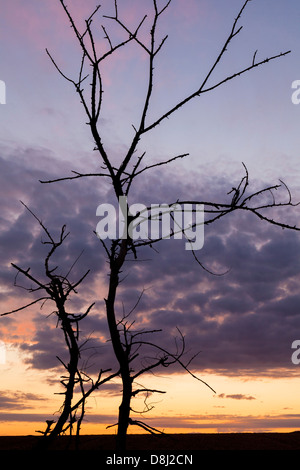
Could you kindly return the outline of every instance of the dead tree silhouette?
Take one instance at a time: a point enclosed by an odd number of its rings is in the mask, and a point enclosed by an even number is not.
[[[106,375],[111,369],[101,370],[95,380],[80,368],[79,362],[85,341],[79,344],[80,331],[79,324],[90,312],[94,305],[94,302],[82,314],[74,314],[67,311],[66,304],[72,294],[77,294],[77,289],[89,273],[89,269],[78,281],[70,282],[69,276],[74,264],[65,275],[57,273],[58,266],[53,265],[52,259],[56,252],[62,245],[69,234],[64,224],[57,241],[44,224],[26,205],[22,203],[38,222],[46,236],[46,240],[41,243],[51,246],[44,260],[45,279],[41,280],[31,273],[30,268],[24,269],[12,263],[17,272],[15,279],[15,285],[26,289],[29,293],[33,294],[43,292],[35,300],[14,310],[0,314],[3,316],[18,312],[39,303],[43,306],[45,302],[50,301],[55,304],[55,314],[57,318],[57,326],[59,325],[63,333],[64,340],[68,354],[68,363],[64,362],[62,358],[55,356],[64,367],[65,371],[60,381],[64,389],[64,400],[57,421],[51,420],[46,420],[47,427],[45,431],[37,431],[42,433],[44,438],[39,444],[39,448],[46,448],[53,442],[56,437],[68,430],[72,433],[73,426],[77,423],[76,436],[79,437],[81,423],[84,416],[86,400],[91,393],[102,385],[118,375],[119,371]],[[17,284],[19,274],[32,283],[31,287],[22,286]],[[79,385],[81,397],[74,402],[74,388]]]
[[[152,169],[168,165],[187,156],[187,153],[174,156],[166,160],[153,164],[145,164],[146,152],[140,150],[142,138],[171,117],[192,100],[216,89],[226,83],[274,60],[281,59],[291,51],[281,52],[261,60],[257,60],[257,50],[250,59],[249,65],[212,83],[216,69],[232,42],[241,32],[240,20],[250,0],[244,2],[233,23],[228,35],[214,61],[193,92],[187,94],[165,112],[153,119],[149,112],[153,97],[155,64],[158,55],[167,42],[167,35],[158,41],[157,31],[160,19],[167,11],[171,4],[171,0],[166,1],[162,7],[157,0],[150,1],[149,11],[138,21],[135,29],[131,28],[120,14],[118,1],[114,0],[114,15],[103,15],[104,21],[112,21],[125,35],[125,39],[115,43],[108,31],[107,26],[101,26],[108,45],[105,51],[95,40],[93,23],[99,11],[99,5],[85,22],[85,27],[81,33],[70,11],[63,0],[59,0],[62,7],[68,18],[81,52],[81,60],[78,66],[78,77],[72,78],[62,70],[47,49],[47,53],[58,72],[75,88],[87,117],[87,122],[95,144],[94,150],[99,154],[99,171],[83,173],[73,170],[71,175],[41,182],[48,183],[91,177],[98,177],[100,182],[106,179],[111,183],[116,201],[122,196],[130,197],[133,183]],[[131,398],[141,392],[139,388],[135,390],[133,384],[135,380],[148,370],[147,366],[138,370],[133,370],[133,361],[146,345],[155,349],[159,355],[148,367],[165,367],[182,360],[182,350],[172,355],[155,342],[147,341],[138,337],[139,333],[133,331],[130,324],[125,320],[119,321],[116,303],[122,270],[126,261],[133,255],[133,261],[139,257],[139,248],[147,246],[152,247],[162,239],[132,240],[128,236],[106,243],[100,239],[107,256],[109,279],[105,301],[107,322],[114,354],[118,362],[122,381],[122,398],[119,410],[117,438],[117,449],[122,452],[126,446],[126,435],[128,427],[133,421],[130,416],[131,408]],[[103,102],[104,86],[102,65],[129,43],[133,43],[142,50],[147,58],[147,78],[145,82],[145,95],[136,124],[132,126],[134,133],[131,141],[120,162],[116,163],[107,150],[104,141],[104,129],[100,124],[100,120],[103,116]],[[206,226],[235,211],[243,211],[253,214],[261,220],[280,227],[295,230],[300,229],[277,219],[276,209],[284,207],[289,208],[294,207],[290,191],[284,183],[270,185],[251,192],[247,167],[244,165],[245,174],[229,193],[233,195],[231,202],[198,200],[176,200],[171,203],[186,204],[204,204]],[[150,22],[149,35],[146,40],[140,32],[148,20]],[[280,189],[284,191],[285,199],[275,198],[275,193],[280,193]],[[202,268],[206,269],[194,251],[192,251],[195,259]],[[90,87],[84,88],[88,77],[90,77]],[[184,341],[181,335],[182,346]],[[187,364],[181,363],[186,368]]]

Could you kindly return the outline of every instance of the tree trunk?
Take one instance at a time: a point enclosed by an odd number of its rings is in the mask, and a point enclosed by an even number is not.
[[[69,349],[69,363],[67,367],[69,374],[68,381],[66,385],[65,398],[62,411],[56,424],[52,431],[47,435],[45,435],[41,443],[40,447],[47,448],[63,430],[65,424],[70,416],[75,383],[75,381],[80,353],[76,338],[71,323],[67,317],[67,314],[64,310],[58,313],[62,323],[62,328],[65,335],[65,339]]]
[[[118,427],[116,446],[118,452],[124,452],[126,449],[126,438],[130,415],[130,405],[132,394],[132,380],[130,374],[128,351],[123,347],[120,336],[116,319],[115,310],[116,291],[119,284],[119,274],[120,270],[123,265],[127,252],[127,240],[123,240],[122,243],[120,252],[117,258],[111,261],[110,272],[110,279],[108,297],[106,300],[106,307],[108,324],[114,352],[119,364],[123,388],[122,395],[122,401],[119,408]]]
[[[122,400],[121,404],[119,408],[118,425],[118,429],[116,441],[116,450],[121,453],[126,450],[126,439],[130,416],[130,406],[132,394],[132,380],[130,376],[130,371],[127,363],[120,369],[123,369],[121,373],[123,386],[122,396]]]

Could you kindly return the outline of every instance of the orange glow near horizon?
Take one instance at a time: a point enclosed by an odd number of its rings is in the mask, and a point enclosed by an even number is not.
[[[272,378],[230,377],[210,375],[200,377],[216,390],[216,395],[206,386],[190,376],[182,374],[160,376],[144,376],[143,386],[168,392],[164,394],[154,394],[148,397],[147,404],[154,408],[146,414],[133,413],[131,418],[143,421],[156,428],[167,433],[280,432],[290,432],[300,428],[299,409],[296,391],[300,378]],[[4,390],[11,395],[24,394],[24,400],[19,404],[19,408],[9,407],[0,417],[0,435],[38,435],[37,430],[45,430],[45,419],[54,419],[61,404],[62,396],[56,394],[60,389],[54,370],[51,374],[44,371],[37,371],[27,368],[15,348],[8,348],[7,363],[0,365],[2,374],[6,379]],[[116,427],[106,428],[116,422],[120,396],[110,395],[108,391],[101,392],[101,388],[87,401],[85,418],[81,430],[81,434],[116,434]],[[133,409],[139,412],[145,408],[145,396],[133,401]],[[137,426],[131,426],[128,432],[134,434],[146,432]],[[30,394],[37,394],[37,399],[30,399]],[[54,380],[54,385],[49,385],[49,379]]]

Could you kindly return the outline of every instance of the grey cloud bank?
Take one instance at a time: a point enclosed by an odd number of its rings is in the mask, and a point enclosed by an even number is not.
[[[173,242],[164,239],[153,249],[145,247],[138,251],[138,263],[126,262],[117,306],[120,315],[131,310],[142,292],[141,300],[135,312],[137,328],[164,329],[155,340],[173,348],[178,327],[185,336],[187,348],[192,354],[201,351],[193,362],[193,370],[198,371],[210,370],[227,375],[253,374],[288,375],[298,374],[298,370],[291,360],[291,345],[300,330],[299,300],[299,264],[300,242],[298,234],[270,226],[244,214],[227,217],[206,229],[204,245],[199,259],[214,275],[202,269],[190,253],[184,249],[184,239]],[[41,233],[35,220],[19,203],[20,198],[37,214],[50,229],[58,232],[64,223],[71,235],[56,261],[66,273],[80,253],[85,250],[71,272],[75,277],[90,269],[90,274],[70,306],[72,312],[80,311],[90,301],[97,302],[84,324],[83,338],[90,337],[90,348],[86,353],[85,359],[92,354],[91,368],[95,371],[100,367],[113,367],[113,362],[105,319],[103,298],[105,294],[106,270],[105,253],[94,231],[96,221],[95,210],[100,201],[110,200],[110,188],[103,185],[98,190],[95,181],[68,182],[43,185],[37,180],[56,176],[60,171],[59,162],[45,154],[39,155],[37,149],[25,149],[14,151],[2,148],[1,167],[1,190],[4,203],[0,221],[0,237],[2,264],[0,273],[2,289],[0,296],[3,308],[10,297],[20,306],[24,301],[24,290],[13,286],[15,273],[9,265],[12,261],[37,274],[43,272],[43,260],[48,247],[41,243]],[[176,200],[178,196],[212,194],[214,200],[225,199],[229,184],[224,177],[206,176],[202,185],[190,174],[184,175],[184,184],[172,169],[171,177],[163,183],[159,172],[136,187],[134,197],[149,202],[153,196],[153,186],[158,201]],[[31,355],[26,360],[30,366],[41,369],[58,367],[56,355],[63,352],[63,342],[51,316],[46,319],[46,312],[35,306],[30,310],[36,330],[33,338],[22,339],[21,350]],[[15,326],[27,318],[29,313],[19,312],[1,320],[0,339],[16,338]],[[57,351],[53,355],[53,344]]]

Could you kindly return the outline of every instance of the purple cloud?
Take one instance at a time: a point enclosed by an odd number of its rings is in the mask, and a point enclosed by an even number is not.
[[[117,305],[119,317],[130,311],[143,293],[133,315],[136,319],[135,328],[162,329],[153,339],[173,350],[178,327],[185,337],[187,349],[194,353],[201,351],[193,363],[193,370],[212,370],[223,373],[240,374],[242,370],[255,374],[283,368],[291,375],[297,370],[291,362],[291,344],[300,328],[298,284],[298,261],[295,253],[299,252],[299,238],[296,233],[285,231],[254,219],[252,215],[242,214],[230,216],[205,229],[205,240],[203,249],[197,253],[201,262],[209,270],[219,275],[215,276],[203,270],[190,253],[184,250],[184,240],[166,240],[155,246],[155,251],[149,247],[138,249],[138,263],[127,262],[124,267]],[[17,305],[22,305],[24,290],[13,287],[15,272],[10,266],[11,260],[26,269],[30,267],[34,275],[43,276],[43,262],[48,246],[41,244],[42,232],[35,219],[19,203],[20,198],[28,205],[53,233],[58,234],[62,225],[66,224],[70,235],[55,261],[65,274],[82,252],[70,275],[74,279],[78,278],[89,268],[90,274],[70,303],[70,311],[78,312],[95,300],[95,306],[86,319],[82,339],[91,335],[90,350],[99,357],[92,368],[114,366],[105,318],[104,298],[107,268],[104,251],[101,244],[93,232],[97,224],[96,209],[99,203],[111,201],[111,190],[106,184],[100,185],[95,178],[43,185],[38,180],[61,176],[60,163],[43,151],[25,148],[18,152],[3,148],[2,162],[5,172],[1,174],[7,210],[2,213],[0,237],[3,263],[0,273],[2,284]],[[204,177],[205,184],[199,185],[196,177],[187,172],[182,180],[171,167],[169,179],[162,179],[161,174],[154,171],[151,177],[143,179],[135,186],[132,202],[174,202],[178,197],[193,198],[206,194],[216,200],[223,200],[230,186],[223,177]],[[27,360],[32,367],[45,369],[57,367],[56,355],[63,354],[63,342],[53,316],[46,320],[46,315],[36,307],[32,310],[36,330],[32,342],[23,344],[22,349],[33,354]],[[17,316],[2,317],[2,325],[15,324]],[[24,313],[18,312],[18,321],[22,321]],[[1,294],[4,305],[6,297]]]

